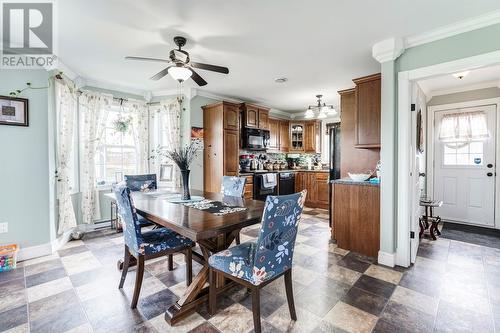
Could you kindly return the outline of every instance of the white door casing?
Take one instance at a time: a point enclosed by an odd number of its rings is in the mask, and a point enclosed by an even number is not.
[[[436,214],[440,215],[443,219],[484,226],[495,227],[495,187],[496,105],[489,105],[457,109],[445,110],[436,112],[434,116],[434,167],[433,178],[434,200],[443,200],[443,206],[436,209]],[[484,111],[487,117],[488,131],[490,135],[487,140],[461,144],[456,148],[451,144],[445,144],[438,139],[441,120],[445,114]]]

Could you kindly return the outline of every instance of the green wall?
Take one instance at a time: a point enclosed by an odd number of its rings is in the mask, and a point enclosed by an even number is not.
[[[28,90],[22,93],[21,97],[29,99],[29,127],[21,127],[0,125],[0,181],[1,185],[0,198],[0,222],[8,222],[9,231],[0,235],[0,244],[11,243],[17,243],[22,247],[34,246],[48,243],[51,239],[51,235],[49,193],[49,121],[48,92],[47,88],[39,90]],[[30,82],[35,86],[47,86],[48,74],[45,70],[0,70],[0,95],[8,95],[10,91],[24,88],[26,83]]]
[[[479,89],[474,90],[442,95],[435,96],[431,98],[427,105],[430,106],[447,104],[460,103],[470,101],[487,99],[496,98],[500,97],[500,88],[494,87],[489,88]]]

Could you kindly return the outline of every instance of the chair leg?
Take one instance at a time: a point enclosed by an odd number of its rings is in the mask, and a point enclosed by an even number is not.
[[[173,269],[173,254],[169,254],[168,257],[168,271],[172,271]]]
[[[238,233],[235,238],[236,245],[239,245],[240,243],[240,233]]]
[[[252,289],[252,307],[254,326],[254,332],[257,333],[261,333],[261,328],[260,307],[260,289],[257,287],[253,288]]]
[[[291,319],[295,321],[297,320],[296,312],[294,304],[293,292],[292,281],[292,271],[290,268],[285,274],[284,276],[285,282],[286,293]]]
[[[123,287],[126,277],[130,263],[130,257],[131,255],[129,251],[128,246],[125,246],[124,255],[124,259],[123,264],[121,277],[119,285],[119,289],[123,288]]]
[[[133,297],[131,305],[131,308],[134,309],[136,308],[139,297],[141,287],[144,273],[144,257],[143,255],[139,255],[137,261],[136,279],[135,284]]]
[[[211,267],[209,270],[209,300],[208,307],[209,313],[210,315],[214,315],[216,311],[216,297],[217,299],[216,282],[217,278],[215,270],[214,271]]]
[[[186,273],[186,284],[189,288],[189,286],[192,282],[192,250],[191,248],[187,248],[185,252]]]

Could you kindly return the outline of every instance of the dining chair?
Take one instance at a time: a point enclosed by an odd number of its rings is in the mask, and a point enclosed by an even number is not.
[[[260,289],[280,277],[284,275],[286,294],[290,313],[292,320],[297,320],[293,297],[292,282],[292,261],[295,242],[307,192],[307,190],[289,195],[267,197],[261,222],[261,228],[257,242],[246,242],[223,251],[213,254],[209,259],[209,314],[215,314],[217,290],[216,281],[219,274],[248,288],[252,295],[252,304],[254,327],[256,333],[261,333],[260,310]]]
[[[225,196],[243,197],[246,180],[246,177],[228,176],[223,176],[222,180],[221,189],[221,193]],[[238,233],[235,238],[236,245],[240,245],[240,234]]]
[[[117,204],[124,226],[123,231],[125,243],[125,252],[122,273],[119,285],[119,289],[123,288],[132,255],[137,261],[137,266],[134,292],[131,304],[131,308],[136,308],[139,296],[143,278],[145,261],[151,259],[167,255],[171,256],[176,253],[184,253],[186,266],[186,283],[188,287],[192,281],[192,248],[195,244],[190,239],[186,238],[167,228],[159,228],[144,232],[141,232],[141,227],[139,223],[138,218],[130,193],[130,189],[124,184],[113,185],[113,190],[115,195]],[[172,270],[170,259],[168,270]]]

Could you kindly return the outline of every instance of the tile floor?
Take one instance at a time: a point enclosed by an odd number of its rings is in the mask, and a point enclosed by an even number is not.
[[[283,282],[279,280],[265,287],[261,298],[263,331],[269,332],[455,332],[500,332],[500,250],[443,239],[436,241],[422,240],[416,264],[409,269],[390,269],[376,265],[372,259],[339,249],[329,241],[328,222],[324,211],[307,209],[300,226],[294,258],[293,280],[298,322],[291,322],[287,308]],[[56,254],[20,263],[18,270],[0,274],[0,332],[213,332],[251,332],[253,328],[250,298],[245,289],[237,288],[218,300],[218,313],[210,318],[204,306],[176,327],[170,327],[164,320],[164,311],[185,291],[183,257],[175,256],[176,266],[173,272],[167,272],[165,258],[148,263],[138,308],[134,311],[129,308],[134,278],[134,271],[129,272],[124,290],[118,290],[119,275],[115,263],[122,255],[122,235],[106,231],[87,235],[83,241],[72,241]],[[242,241],[254,239],[258,226],[243,230]],[[195,271],[201,267],[195,263]]]

